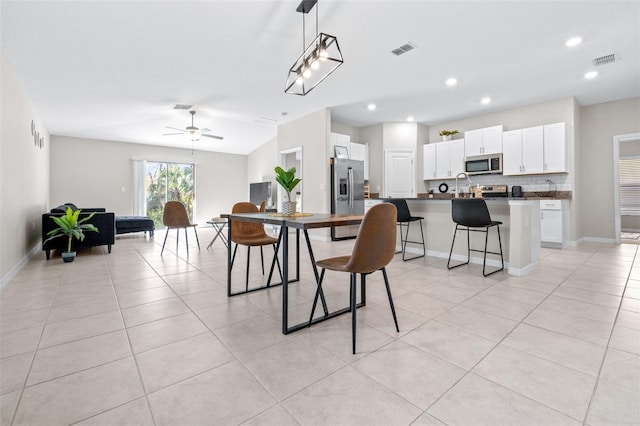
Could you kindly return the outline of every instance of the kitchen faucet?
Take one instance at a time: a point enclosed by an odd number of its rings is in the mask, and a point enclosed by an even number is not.
[[[459,178],[461,175],[465,177],[469,183],[469,187],[471,188],[472,183],[468,175],[464,172],[460,172],[456,177],[455,198],[459,198],[458,177]]]

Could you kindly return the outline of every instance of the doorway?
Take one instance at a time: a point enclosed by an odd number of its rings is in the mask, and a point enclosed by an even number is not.
[[[620,245],[624,233],[624,243],[640,243],[640,195],[640,149],[640,133],[613,136],[613,159],[615,208],[614,212],[615,226],[615,242]]]
[[[410,150],[385,150],[385,196],[391,198],[411,198],[415,197],[414,186],[415,179],[414,160],[414,151]]]
[[[294,190],[291,195],[291,201],[297,201],[296,210],[298,212],[302,212],[304,178],[302,179],[303,174],[302,165],[302,146],[293,148],[281,151],[280,165],[283,169],[288,170],[294,166],[296,169],[295,177],[299,178],[302,180]],[[278,185],[278,205],[279,207],[286,197],[285,192],[282,187]]]

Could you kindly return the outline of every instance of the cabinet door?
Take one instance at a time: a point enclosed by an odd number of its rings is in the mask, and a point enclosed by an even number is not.
[[[517,175],[522,174],[522,130],[515,130],[511,131],[503,132],[503,175]]]
[[[542,125],[537,127],[527,128],[522,130],[522,150],[523,172],[527,174],[544,173],[543,162],[543,129]]]
[[[331,132],[330,135],[331,146],[332,144],[330,155],[331,157],[335,157],[335,145],[342,146],[346,148],[350,159],[352,154],[351,147],[350,136]]]
[[[488,154],[501,153],[503,146],[502,147],[503,126],[499,125],[482,129],[482,141],[483,147],[482,154]]]
[[[564,122],[544,126],[544,172],[548,173],[563,172],[567,172],[566,161],[566,147],[565,124]]]
[[[442,142],[434,144],[436,147],[436,176],[439,178],[451,178],[450,155],[450,142]]]
[[[353,160],[364,161],[364,146],[360,144],[356,143],[351,143],[351,159]]]
[[[559,243],[563,243],[562,237],[563,235],[562,210],[541,210],[541,241],[546,242]]]
[[[460,173],[464,172],[464,139],[458,139],[450,142],[450,168],[452,177],[456,176]]]
[[[436,179],[436,144],[425,144],[423,147],[423,179],[425,180]]]
[[[465,138],[464,136],[465,146],[465,156],[482,155],[482,142],[483,138],[482,133],[482,129],[477,130],[469,131],[465,132]]]

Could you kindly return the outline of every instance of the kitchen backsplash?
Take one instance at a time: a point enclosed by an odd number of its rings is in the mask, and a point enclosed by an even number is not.
[[[491,174],[489,175],[475,175],[470,177],[473,186],[480,185],[508,185],[510,192],[513,185],[517,185],[522,186],[523,191],[527,192],[556,190],[559,191],[572,191],[571,174],[565,174],[530,175],[524,176],[505,176],[497,174]],[[449,187],[449,193],[455,189],[455,179],[444,179],[442,180],[434,180],[428,181],[428,186],[427,190],[432,190],[436,193],[440,192],[438,189],[442,182],[446,182]],[[462,192],[469,192],[469,183],[464,177],[458,178],[458,184]]]

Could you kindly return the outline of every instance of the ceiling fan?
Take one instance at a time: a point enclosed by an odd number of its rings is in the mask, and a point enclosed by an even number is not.
[[[178,131],[180,133],[169,133],[163,134],[163,136],[172,135],[178,135],[185,134],[193,141],[199,140],[200,136],[207,137],[220,140],[224,140],[222,136],[218,136],[205,133],[211,131],[210,129],[206,128],[199,129],[199,128],[194,126],[194,116],[196,112],[192,110],[188,112],[192,115],[191,116],[192,121],[191,126],[187,126],[185,129],[181,129],[167,126],[165,126],[166,128]]]

